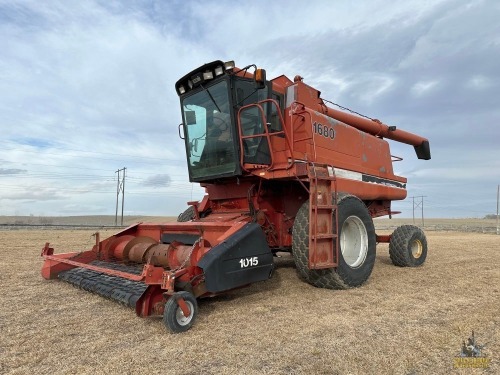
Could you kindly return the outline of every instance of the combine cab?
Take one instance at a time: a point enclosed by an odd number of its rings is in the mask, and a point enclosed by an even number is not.
[[[372,218],[394,214],[390,202],[406,198],[406,179],[393,173],[391,153],[386,138],[413,145],[419,159],[431,159],[428,139],[386,125],[377,120],[359,117],[327,106],[317,90],[305,84],[298,75],[293,82],[283,75],[268,82],[264,70],[249,66],[240,70],[231,62],[214,61],[191,72],[177,82],[175,87],[180,98],[183,120],[178,132],[185,141],[190,182],[199,182],[208,192],[201,202],[189,202],[190,207],[178,217],[178,223],[156,224],[136,224],[102,241],[97,232],[95,246],[89,251],[58,254],[46,243],[42,251],[44,262],[41,275],[47,279],[60,279],[133,308],[139,316],[163,315],[164,324],[173,332],[183,332],[191,327],[197,315],[197,298],[210,296],[270,278],[274,269],[273,256],[277,251],[292,252],[300,278],[318,287],[343,289],[362,285],[370,276],[375,260],[376,242],[388,242],[391,259],[396,266],[419,266],[425,261],[427,250],[425,235],[418,227],[400,226],[392,235],[376,236]]]

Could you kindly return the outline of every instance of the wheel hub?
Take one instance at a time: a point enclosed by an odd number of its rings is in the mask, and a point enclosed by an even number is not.
[[[368,250],[368,236],[366,228],[364,224],[360,218],[356,216],[349,216],[344,222],[341,229],[340,240],[340,244],[341,250],[344,260],[350,267],[355,268],[361,266],[364,262],[366,258]]]
[[[411,250],[412,256],[416,259],[420,258],[423,252],[423,246],[421,241],[417,239],[411,243]]]
[[[191,321],[193,317],[194,306],[193,305],[190,301],[185,301],[188,307],[190,312],[188,316],[185,316],[181,308],[179,307],[177,308],[176,313],[176,319],[178,324],[182,326],[184,326],[188,325]]]

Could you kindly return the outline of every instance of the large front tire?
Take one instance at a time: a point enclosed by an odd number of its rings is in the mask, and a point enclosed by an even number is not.
[[[340,246],[338,267],[322,270],[309,269],[308,265],[309,253],[309,201],[305,202],[299,210],[296,216],[293,228],[293,238],[292,249],[295,262],[299,275],[305,280],[315,286],[333,289],[345,289],[362,285],[369,277],[374,266],[376,251],[376,236],[372,219],[364,203],[356,197],[351,195],[342,195],[338,201],[338,210],[339,246]]]

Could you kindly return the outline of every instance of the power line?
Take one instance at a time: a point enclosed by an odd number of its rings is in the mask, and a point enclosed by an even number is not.
[[[109,152],[95,151],[91,151],[87,149],[79,149],[64,147],[49,146],[43,147],[39,147],[28,144],[21,143],[5,140],[4,141],[0,141],[0,143],[4,143],[11,144],[14,146],[23,147],[28,147],[40,149],[52,149],[66,151],[71,151],[87,153],[96,154],[106,155],[125,156],[130,156],[130,154],[113,153]],[[145,158],[158,159],[162,158],[149,157]],[[16,150],[20,150],[17,147]],[[24,151],[29,151],[27,150],[21,150]],[[35,152],[40,152],[39,150]]]
[[[82,157],[82,155],[72,154],[71,152],[86,153],[88,154],[103,155],[122,156],[127,158],[142,159],[154,160],[172,162],[178,163],[179,162],[185,162],[185,160],[164,158],[144,156],[133,155],[129,154],[107,153],[91,151],[83,150],[78,150],[63,148],[54,148],[63,151],[71,151],[70,153],[65,153],[66,156],[71,156]],[[41,154],[40,150],[29,150],[17,148],[2,148],[2,150],[7,151],[18,151],[32,153]],[[114,160],[118,160],[120,159],[115,159],[100,157],[88,156],[84,156],[91,159]],[[44,149],[43,154],[46,155],[52,155],[61,156],[61,153],[46,152]]]
[[[42,179],[46,180],[53,179],[59,179],[79,181],[89,180],[103,182],[110,181],[114,181],[114,179],[111,175],[93,174],[80,174],[68,172],[48,171],[39,170],[35,171],[24,169],[10,174],[5,173],[0,175],[0,181],[7,181],[11,179],[19,180],[24,179]],[[143,183],[147,182],[147,176],[154,176],[161,175],[161,173],[134,171],[134,175],[132,176],[127,175],[130,181],[134,181],[137,183]],[[173,173],[165,173],[169,178],[173,176],[181,178],[168,181],[170,182],[169,186],[178,185],[187,185],[188,178],[186,173],[181,174],[177,173],[172,174]]]
[[[84,169],[86,170],[101,171],[110,172],[110,169],[92,168],[76,165],[72,165],[70,166],[53,164],[39,163],[35,163],[29,162],[30,166],[34,165],[51,167],[71,169],[76,169],[80,170]],[[155,172],[134,171],[133,174],[146,175],[156,175],[159,173]],[[19,165],[23,166],[29,163],[24,162],[20,162],[4,160],[2,161],[10,164]],[[183,177],[187,176],[187,173],[180,174],[176,174],[168,173],[170,177],[171,176],[181,176]],[[21,174],[15,174],[16,177],[21,176]],[[13,175],[0,175],[1,176],[15,176]],[[158,165],[153,163],[150,165]],[[167,168],[167,166],[164,167]],[[29,170],[26,171],[29,172]],[[46,172],[41,172],[44,173]]]

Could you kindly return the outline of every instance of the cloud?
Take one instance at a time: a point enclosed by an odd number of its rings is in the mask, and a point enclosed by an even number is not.
[[[439,216],[447,215],[446,204],[453,206],[463,199],[465,185],[477,196],[489,196],[500,179],[498,159],[500,78],[497,72],[500,59],[499,5],[491,1],[408,1],[396,3],[385,0],[357,2],[313,2],[306,7],[298,0],[282,3],[259,0],[246,5],[225,1],[210,4],[200,1],[152,2],[148,1],[114,2],[89,1],[83,2],[21,0],[0,3],[0,151],[2,155],[0,195],[3,199],[0,214],[31,212],[84,214],[88,211],[114,214],[116,195],[116,170],[127,167],[126,210],[136,213],[177,214],[185,208],[185,201],[202,198],[204,189],[189,184],[183,142],[177,136],[177,126],[181,120],[178,98],[173,87],[177,79],[196,67],[213,60],[235,60],[239,66],[254,63],[266,69],[269,77],[300,74],[326,98],[397,127],[429,138],[433,159],[427,162],[416,160],[412,147],[390,141],[392,153],[406,158],[394,166],[397,172],[409,177],[409,195],[427,195],[443,201],[431,214]],[[492,208],[484,202],[474,210],[489,213]],[[458,214],[469,215],[469,207]],[[446,186],[446,195],[439,187]]]
[[[8,192],[3,192],[0,200],[12,200],[16,201],[20,200],[25,201],[30,201],[34,203],[41,201],[60,200],[65,198],[58,189],[54,188],[42,188],[30,189],[23,188],[19,189],[13,189]]]
[[[423,81],[415,83],[410,90],[414,95],[418,97],[419,96],[425,95],[436,86],[439,82],[440,81]]]
[[[22,174],[27,172],[28,171],[24,169],[10,168],[0,168],[0,175],[15,175]]]
[[[151,176],[144,180],[144,186],[149,187],[156,187],[154,188],[161,187],[168,187],[171,183],[171,179],[169,175],[165,174],[160,174],[152,176]]]

